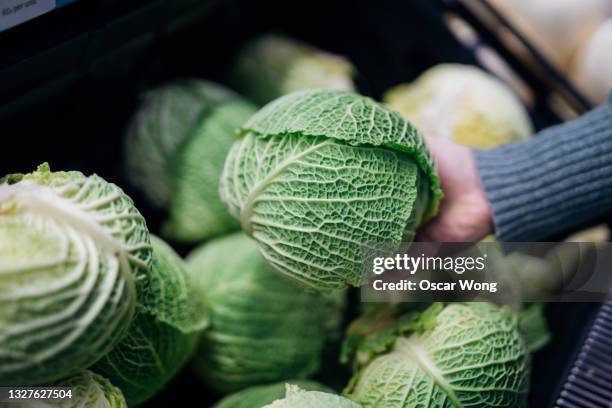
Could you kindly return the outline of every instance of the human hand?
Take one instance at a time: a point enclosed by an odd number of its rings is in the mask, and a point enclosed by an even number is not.
[[[416,241],[455,242],[474,242],[479,241],[493,231],[493,220],[491,211],[478,175],[474,155],[471,149],[441,138],[429,138],[427,143],[434,158],[444,194],[440,207],[438,215],[417,231]]]

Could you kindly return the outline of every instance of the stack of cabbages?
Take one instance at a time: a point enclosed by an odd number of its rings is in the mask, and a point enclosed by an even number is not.
[[[48,402],[49,407],[133,407],[151,400],[187,365],[220,400],[215,408],[308,407],[522,407],[527,403],[531,354],[547,337],[539,306],[529,307],[520,312],[488,303],[435,304],[410,310],[393,305],[365,306],[344,335],[347,288],[361,286],[361,246],[411,241],[418,226],[435,216],[442,196],[433,162],[420,131],[398,113],[380,103],[351,91],[353,69],[346,60],[272,35],[250,45],[235,69],[236,86],[258,104],[275,99],[260,109],[250,101],[220,85],[194,79],[181,80],[146,93],[126,136],[127,176],[150,203],[168,214],[160,233],[168,241],[195,246],[184,260],[169,245],[149,232],[144,218],[122,189],[96,175],[51,170],[45,163],[32,173],[7,175],[0,184],[0,385],[53,385],[74,387],[74,399]],[[473,68],[456,67],[474,81],[480,75],[496,98],[506,98],[505,105],[483,104],[487,88],[465,97],[475,101],[420,109],[422,119],[406,116],[423,128],[428,112],[446,112],[446,137],[466,138],[462,129],[498,129],[496,143],[529,136],[530,126],[522,107],[500,83]],[[323,378],[320,368],[343,341],[342,359],[354,373],[342,391],[308,379]],[[417,81],[410,89],[418,98],[410,102],[396,90],[388,95],[392,106],[399,98],[416,112],[419,103],[437,103]],[[329,89],[296,90],[302,84]]]

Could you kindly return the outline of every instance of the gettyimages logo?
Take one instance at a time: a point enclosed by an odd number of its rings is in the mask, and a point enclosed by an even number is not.
[[[393,257],[375,257],[373,260],[373,273],[379,275],[388,270],[402,270],[408,273],[413,274],[420,270],[440,270],[451,271],[457,274],[462,274],[467,271],[471,271],[476,270],[481,271],[485,269],[486,253],[476,257],[450,256],[443,257],[441,256],[427,256],[423,253],[415,257],[405,254],[397,254]]]
[[[612,299],[612,244],[574,243],[507,243],[501,244],[494,242],[444,244],[415,242],[402,245],[398,248],[391,245],[373,245],[362,248],[363,259],[362,270],[363,285],[361,291],[362,302],[475,301],[491,301],[508,303],[529,302],[591,302]]]

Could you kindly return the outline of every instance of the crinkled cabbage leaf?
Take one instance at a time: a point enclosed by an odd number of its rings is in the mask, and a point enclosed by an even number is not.
[[[424,311],[409,315],[392,330],[381,330],[378,338],[370,338],[367,342],[371,348],[369,354],[362,348],[358,354],[356,363],[357,371],[346,390],[344,395],[366,407],[388,408],[435,407],[525,407],[529,381],[530,361],[527,345],[519,327],[519,317],[507,307],[499,307],[489,303],[469,303],[435,304]]]
[[[67,393],[69,388],[71,393],[71,398],[29,400],[26,402],[17,402],[8,404],[13,408],[128,408],[127,403],[120,389],[115,386],[107,379],[88,370],[84,370],[67,379],[53,385],[53,387],[64,388]]]
[[[326,340],[338,336],[343,313],[344,293],[321,294],[308,292],[290,282],[270,268],[258,252],[256,244],[241,232],[212,241],[195,251],[186,258],[191,271],[195,274],[198,285],[210,312],[210,327],[204,332],[194,360],[194,366],[205,382],[221,392],[234,391],[253,385],[270,383],[289,378],[305,378],[316,372],[319,368]]]
[[[135,406],[149,399],[162,389],[165,384],[174,377],[192,355],[196,348],[201,331],[207,326],[208,319],[203,300],[196,289],[191,275],[187,273],[183,260],[165,243],[157,237],[152,236],[153,254],[149,290],[146,297],[137,307],[137,312],[125,338],[93,368],[121,388],[130,406]]]
[[[127,408],[127,404],[121,390],[112,384],[108,379],[87,370],[86,370],[74,376],[57,384],[58,387],[69,387],[73,389],[73,400],[63,400],[56,408]]]
[[[327,387],[314,381],[302,380],[291,380],[272,384],[253,386],[230,395],[215,404],[213,408],[260,408],[273,402],[278,399],[282,399],[285,395],[287,383],[299,386],[302,390],[313,391],[333,392]]]
[[[218,196],[218,183],[225,157],[236,136],[237,130],[245,120],[255,112],[255,107],[232,91],[214,83],[192,79],[185,79],[168,84],[145,94],[141,106],[131,122],[126,139],[126,152],[127,174],[131,183],[141,190],[152,205],[167,211],[167,219],[162,228],[162,235],[173,240],[185,242],[198,242],[210,237],[237,228],[237,223],[228,213]]]
[[[411,240],[417,227],[436,213],[441,194],[433,163],[420,133],[399,115],[369,98],[348,92],[329,90],[311,90],[290,94],[266,105],[244,125],[226,160],[220,186],[220,193],[229,210],[241,223],[243,229],[256,240],[263,256],[279,271],[307,286],[319,289],[341,288],[361,284],[361,251],[364,246],[380,243],[393,244]]]
[[[306,391],[301,389],[295,385],[288,384],[286,390],[286,394],[285,398],[277,400],[263,408],[343,408],[359,408],[362,406],[340,396],[329,393],[317,391]]]
[[[53,382],[76,373],[93,364],[111,349],[124,334],[132,318],[137,300],[147,297],[147,277],[151,260],[150,238],[144,219],[120,188],[95,175],[88,177],[79,172],[51,172],[46,163],[30,174],[7,176],[0,185],[0,385],[29,385]]]

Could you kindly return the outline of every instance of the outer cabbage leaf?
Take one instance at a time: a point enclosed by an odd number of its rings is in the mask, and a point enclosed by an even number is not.
[[[525,304],[519,314],[519,330],[525,342],[528,351],[532,353],[544,347],[549,341],[551,336],[544,313],[544,305],[539,303],[537,304]]]
[[[71,377],[60,382],[54,385],[54,387],[63,387],[72,389],[72,398],[30,401],[21,403],[9,404],[12,408],[127,408],[128,406],[124,397],[120,389],[116,387],[109,381],[105,378],[90,371],[84,370]]]
[[[250,387],[226,397],[213,406],[213,408],[260,408],[273,402],[278,399],[282,399],[285,395],[287,381],[277,383]],[[313,391],[333,392],[327,387],[314,381],[300,380],[292,380],[287,382],[299,386],[302,390]]]
[[[162,228],[162,235],[179,241],[194,242],[237,228],[237,223],[228,213],[218,196],[218,182],[223,166],[224,158],[235,139],[237,128],[256,110],[252,105],[233,92],[217,84],[193,79],[178,81],[149,92],[143,98],[142,105],[132,121],[126,138],[126,159],[128,176],[131,182],[141,190],[152,204],[168,211],[168,218]]]
[[[162,389],[167,382],[172,379],[188,360],[196,349],[199,336],[208,323],[204,302],[195,287],[191,275],[187,273],[182,259],[165,243],[152,235],[153,257],[150,278],[150,286],[146,298],[138,305],[136,315],[125,338],[92,369],[102,374],[122,389],[130,406],[137,405],[149,399]]]
[[[412,316],[386,351],[380,352],[368,362],[364,362],[345,391],[346,396],[366,407],[386,408],[411,407],[525,407],[528,388],[530,362],[525,342],[520,332],[517,315],[507,308],[485,303],[455,303],[442,307],[437,303],[421,314]]]
[[[286,398],[275,401],[271,404],[267,405],[262,408],[319,408],[323,407],[328,408],[360,408],[361,406],[345,398],[333,394],[317,391],[304,391],[297,386],[288,384],[286,390]]]
[[[518,98],[509,87],[495,77],[473,66],[456,64],[440,64],[426,71],[412,83],[399,85],[386,92],[383,99],[392,108],[399,112],[429,137],[440,137],[473,147],[486,148],[527,138],[533,133],[532,126],[528,114]]]
[[[283,95],[299,90],[321,88],[344,90],[351,91],[355,89],[352,79],[355,72],[354,67],[344,57],[326,52],[288,38],[275,35],[264,35],[250,43],[243,49],[236,63],[233,76],[237,89],[252,100],[260,104],[264,104]]]
[[[133,315],[137,298],[147,297],[147,279],[151,255],[149,234],[144,219],[120,188],[95,175],[87,177],[78,172],[50,172],[48,165],[42,165],[32,174],[7,176],[0,186],[0,385],[27,385],[52,382],[71,375],[91,365],[109,351],[125,332]]]
[[[120,389],[115,386],[106,378],[86,370],[74,376],[57,384],[58,387],[68,387],[73,388],[73,396],[75,396],[73,400],[65,400],[56,405],[59,408],[120,408],[126,408],[128,406]]]
[[[441,195],[433,163],[420,133],[400,116],[369,98],[347,92],[327,90],[295,92],[265,106],[245,124],[241,131],[241,139],[234,144],[226,160],[220,187],[221,196],[232,214],[240,219],[243,229],[258,242],[262,255],[278,270],[305,285],[319,289],[340,288],[361,283],[360,263],[362,246],[379,243],[398,243],[411,239],[417,226],[435,214]]]
[[[410,312],[415,312],[415,303],[362,303],[360,315],[350,323],[346,330],[346,334],[343,340],[340,356],[340,362],[344,364],[351,363],[354,371],[371,360],[375,355],[387,352],[396,339],[401,330],[405,329],[400,316],[405,316]],[[410,319],[408,329],[412,329],[412,324]]]
[[[221,391],[234,391],[253,385],[270,383],[288,378],[304,378],[318,371],[326,339],[338,335],[343,309],[343,293],[324,295],[307,292],[275,273],[258,253],[257,246],[245,234],[235,234],[214,241],[194,251],[187,259],[189,267],[195,275],[210,312],[210,326],[204,333],[194,360],[196,369],[206,383]]]

